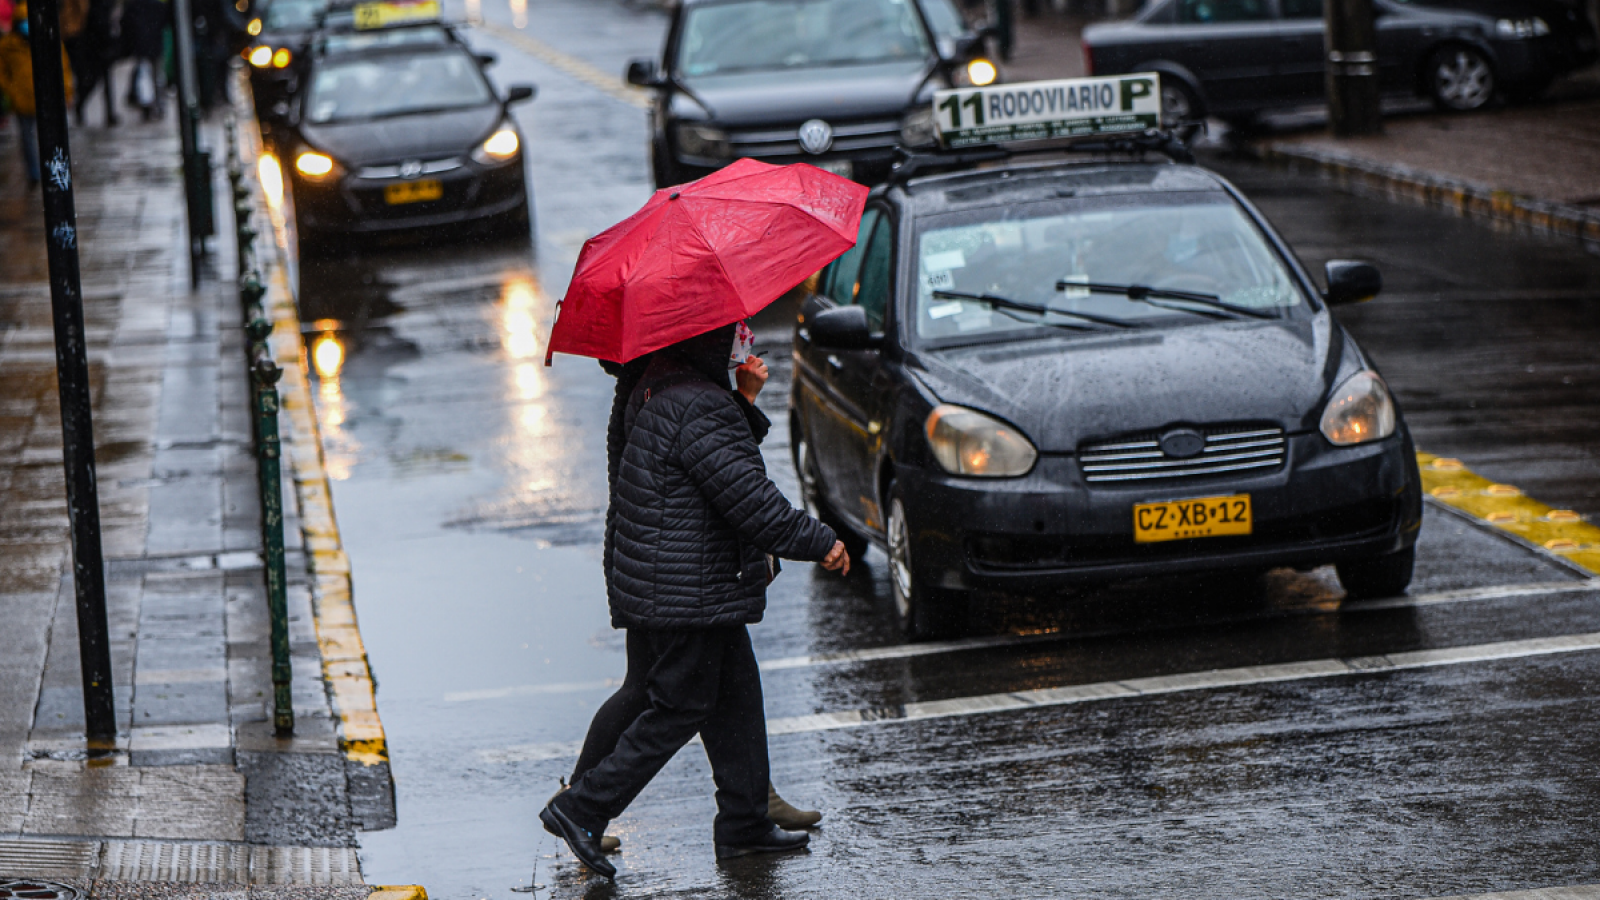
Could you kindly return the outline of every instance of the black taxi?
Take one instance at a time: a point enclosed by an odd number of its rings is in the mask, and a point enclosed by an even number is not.
[[[1382,285],[1376,268],[1357,261],[1330,262],[1322,289],[1253,205],[1217,173],[1161,155],[1186,156],[1167,134],[1150,127],[1085,143],[977,147],[969,115],[966,133],[940,126],[972,149],[909,157],[869,198],[856,247],[820,273],[801,312],[793,343],[796,369],[790,401],[793,454],[805,504],[860,552],[869,541],[886,548],[896,609],[906,634],[917,639],[959,631],[969,599],[981,590],[1026,590],[1169,573],[1334,564],[1349,596],[1397,595],[1408,586],[1421,515],[1420,479],[1406,423],[1375,364],[1330,314],[1330,306],[1371,299]],[[1160,106],[1153,74],[1140,86],[1102,79],[1006,89],[1031,94],[1002,104],[990,88],[942,97],[945,111],[987,112],[990,136],[1046,135],[1152,125],[1117,112],[1123,95]],[[1094,123],[1049,111],[1020,124],[1003,112],[1050,98],[1105,104]]]
[[[382,3],[330,9],[329,18],[343,14],[344,21],[330,24],[308,43],[291,97],[268,131],[292,192],[295,222],[302,249],[315,249],[319,240],[337,235],[371,235],[470,223],[509,233],[528,233],[531,222],[521,133],[510,113],[510,105],[533,98],[532,86],[512,86],[501,96],[483,71],[492,58],[474,54],[451,28],[436,20],[438,3]]]

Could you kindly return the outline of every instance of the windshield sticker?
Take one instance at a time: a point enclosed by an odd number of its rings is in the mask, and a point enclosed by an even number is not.
[[[964,253],[959,249],[930,254],[924,257],[923,262],[924,268],[930,272],[946,271],[959,268],[964,268],[966,264]]]
[[[936,320],[959,314],[964,310],[965,304],[960,301],[950,301],[937,304],[928,308],[929,317]]]
[[[951,289],[954,285],[954,280],[952,272],[948,269],[928,274],[925,278],[925,285],[930,291],[934,290]]]

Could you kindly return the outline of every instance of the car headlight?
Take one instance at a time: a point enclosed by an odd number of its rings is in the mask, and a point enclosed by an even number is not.
[[[1386,385],[1378,374],[1369,370],[1363,370],[1346,379],[1334,392],[1327,404],[1320,422],[1320,430],[1331,443],[1340,446],[1350,446],[1387,438],[1395,432],[1397,421],[1395,406]]]
[[[998,75],[998,70],[994,63],[984,58],[977,58],[968,62],[966,69],[967,77],[972,85],[982,87],[994,83]]]
[[[900,124],[900,140],[902,145],[908,147],[917,147],[930,145],[936,143],[935,118],[931,104],[914,110],[902,117]]]
[[[677,126],[675,133],[679,149],[684,155],[715,159],[725,159],[731,155],[731,149],[725,132],[720,129],[701,124],[685,123]]]
[[[246,30],[249,35],[253,37],[259,35],[262,30],[262,21],[258,18],[252,18],[248,24]]]
[[[286,68],[292,60],[292,54],[287,48],[279,48],[273,54],[271,60],[273,67],[279,69]]]
[[[1533,38],[1547,35],[1551,32],[1546,21],[1539,17],[1531,17],[1519,19],[1498,19],[1495,24],[1495,33],[1497,37],[1516,40]]]
[[[270,66],[273,58],[273,49],[269,46],[263,45],[259,45],[252,48],[248,51],[247,58],[251,65],[257,68],[266,68]]]
[[[309,180],[317,182],[326,180],[333,176],[337,169],[337,165],[331,157],[315,151],[302,151],[295,159],[295,168],[303,176]]]
[[[1026,474],[1033,467],[1038,455],[1032,443],[1016,429],[983,413],[953,405],[941,404],[930,413],[925,424],[926,433],[936,460],[950,474],[983,477],[1013,477]]]
[[[516,131],[509,126],[503,125],[472,152],[473,160],[483,165],[494,165],[506,162],[516,157],[520,149],[520,140]]]

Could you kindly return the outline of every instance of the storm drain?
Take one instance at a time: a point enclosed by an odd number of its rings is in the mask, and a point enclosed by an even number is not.
[[[86,878],[104,881],[276,885],[358,885],[363,883],[355,848],[262,846],[231,843],[197,843],[123,840],[93,841],[0,840],[0,878]],[[0,894],[0,900],[25,896]]]
[[[82,896],[78,890],[69,886],[41,880],[25,880],[0,878],[0,900],[79,900]]]
[[[19,840],[0,840],[0,878],[36,877],[76,878],[90,875],[98,862],[99,843],[88,841]]]

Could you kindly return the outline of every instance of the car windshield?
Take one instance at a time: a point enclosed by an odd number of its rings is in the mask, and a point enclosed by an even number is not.
[[[1260,232],[1237,205],[1228,201],[1061,211],[1012,207],[985,211],[980,220],[929,228],[919,233],[915,324],[918,337],[936,340],[1034,333],[1043,326],[1039,315],[977,299],[985,295],[1027,305],[1148,326],[1277,315],[1301,302],[1295,280]],[[1064,315],[1043,317],[1043,322],[1081,328],[1093,321]]]
[[[337,62],[317,71],[307,101],[308,121],[320,124],[480,106],[492,102],[492,94],[475,61],[462,51],[448,51],[375,57]]]
[[[692,8],[681,33],[678,70],[688,76],[759,70],[777,70],[923,59],[931,52],[913,0],[737,0]]]
[[[327,5],[323,0],[273,0],[265,11],[263,25],[265,31],[305,30],[315,26],[317,17]]]

